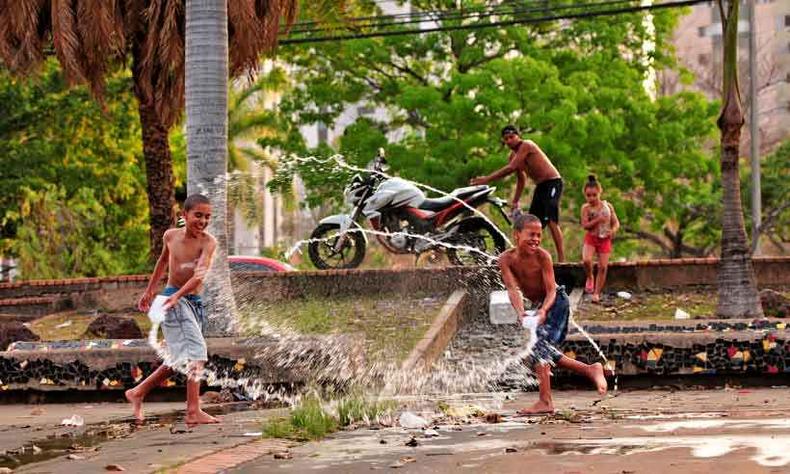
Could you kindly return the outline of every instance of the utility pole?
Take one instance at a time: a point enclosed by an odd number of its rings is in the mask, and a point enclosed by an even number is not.
[[[751,193],[752,228],[751,250],[753,255],[757,255],[759,251],[759,246],[761,219],[761,180],[760,159],[758,105],[759,105],[757,86],[758,78],[757,63],[757,41],[755,0],[748,0],[749,16],[749,53],[750,97],[750,145],[752,186]]]

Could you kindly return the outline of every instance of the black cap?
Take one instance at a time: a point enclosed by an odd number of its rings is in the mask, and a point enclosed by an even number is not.
[[[503,137],[507,134],[511,134],[520,135],[518,129],[515,125],[509,124],[502,129],[501,134]]]

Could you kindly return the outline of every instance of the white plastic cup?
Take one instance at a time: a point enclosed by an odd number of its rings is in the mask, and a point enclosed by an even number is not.
[[[537,310],[526,310],[526,316],[522,318],[521,322],[524,329],[527,329],[532,332],[536,331],[538,325]]]
[[[152,323],[156,324],[160,324],[164,321],[166,313],[164,307],[164,303],[167,301],[168,297],[161,295],[157,295],[154,299],[150,307],[148,312],[148,316]]]

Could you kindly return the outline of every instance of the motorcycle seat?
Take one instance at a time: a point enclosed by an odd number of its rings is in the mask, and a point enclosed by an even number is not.
[[[429,211],[438,212],[458,202],[456,198],[464,200],[487,187],[488,186],[471,186],[454,190],[451,195],[438,198],[427,198],[420,204],[419,209]]]

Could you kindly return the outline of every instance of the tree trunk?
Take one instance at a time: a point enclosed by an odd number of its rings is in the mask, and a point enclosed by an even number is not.
[[[718,0],[722,19],[724,44],[723,73],[723,105],[717,124],[721,131],[721,171],[723,203],[721,254],[718,276],[718,301],[717,314],[721,317],[729,318],[744,317],[762,317],[763,313],[760,301],[750,252],[748,248],[740,195],[739,160],[740,137],[744,119],[741,103],[737,72],[738,0],[727,0],[726,12],[722,0]]]
[[[209,231],[218,239],[217,253],[207,280],[205,292],[208,318],[207,336],[230,335],[234,333],[235,300],[232,291],[227,260],[227,186],[226,178],[227,148],[228,39],[227,0],[186,0],[186,91],[188,194],[199,193],[206,195],[212,202],[212,217]]]
[[[145,161],[150,228],[149,232],[150,244],[150,255],[152,260],[157,259],[162,250],[164,232],[173,225],[175,218],[175,201],[172,160],[168,138],[168,129],[161,123],[153,105],[146,102],[135,86],[142,132],[143,152]]]

